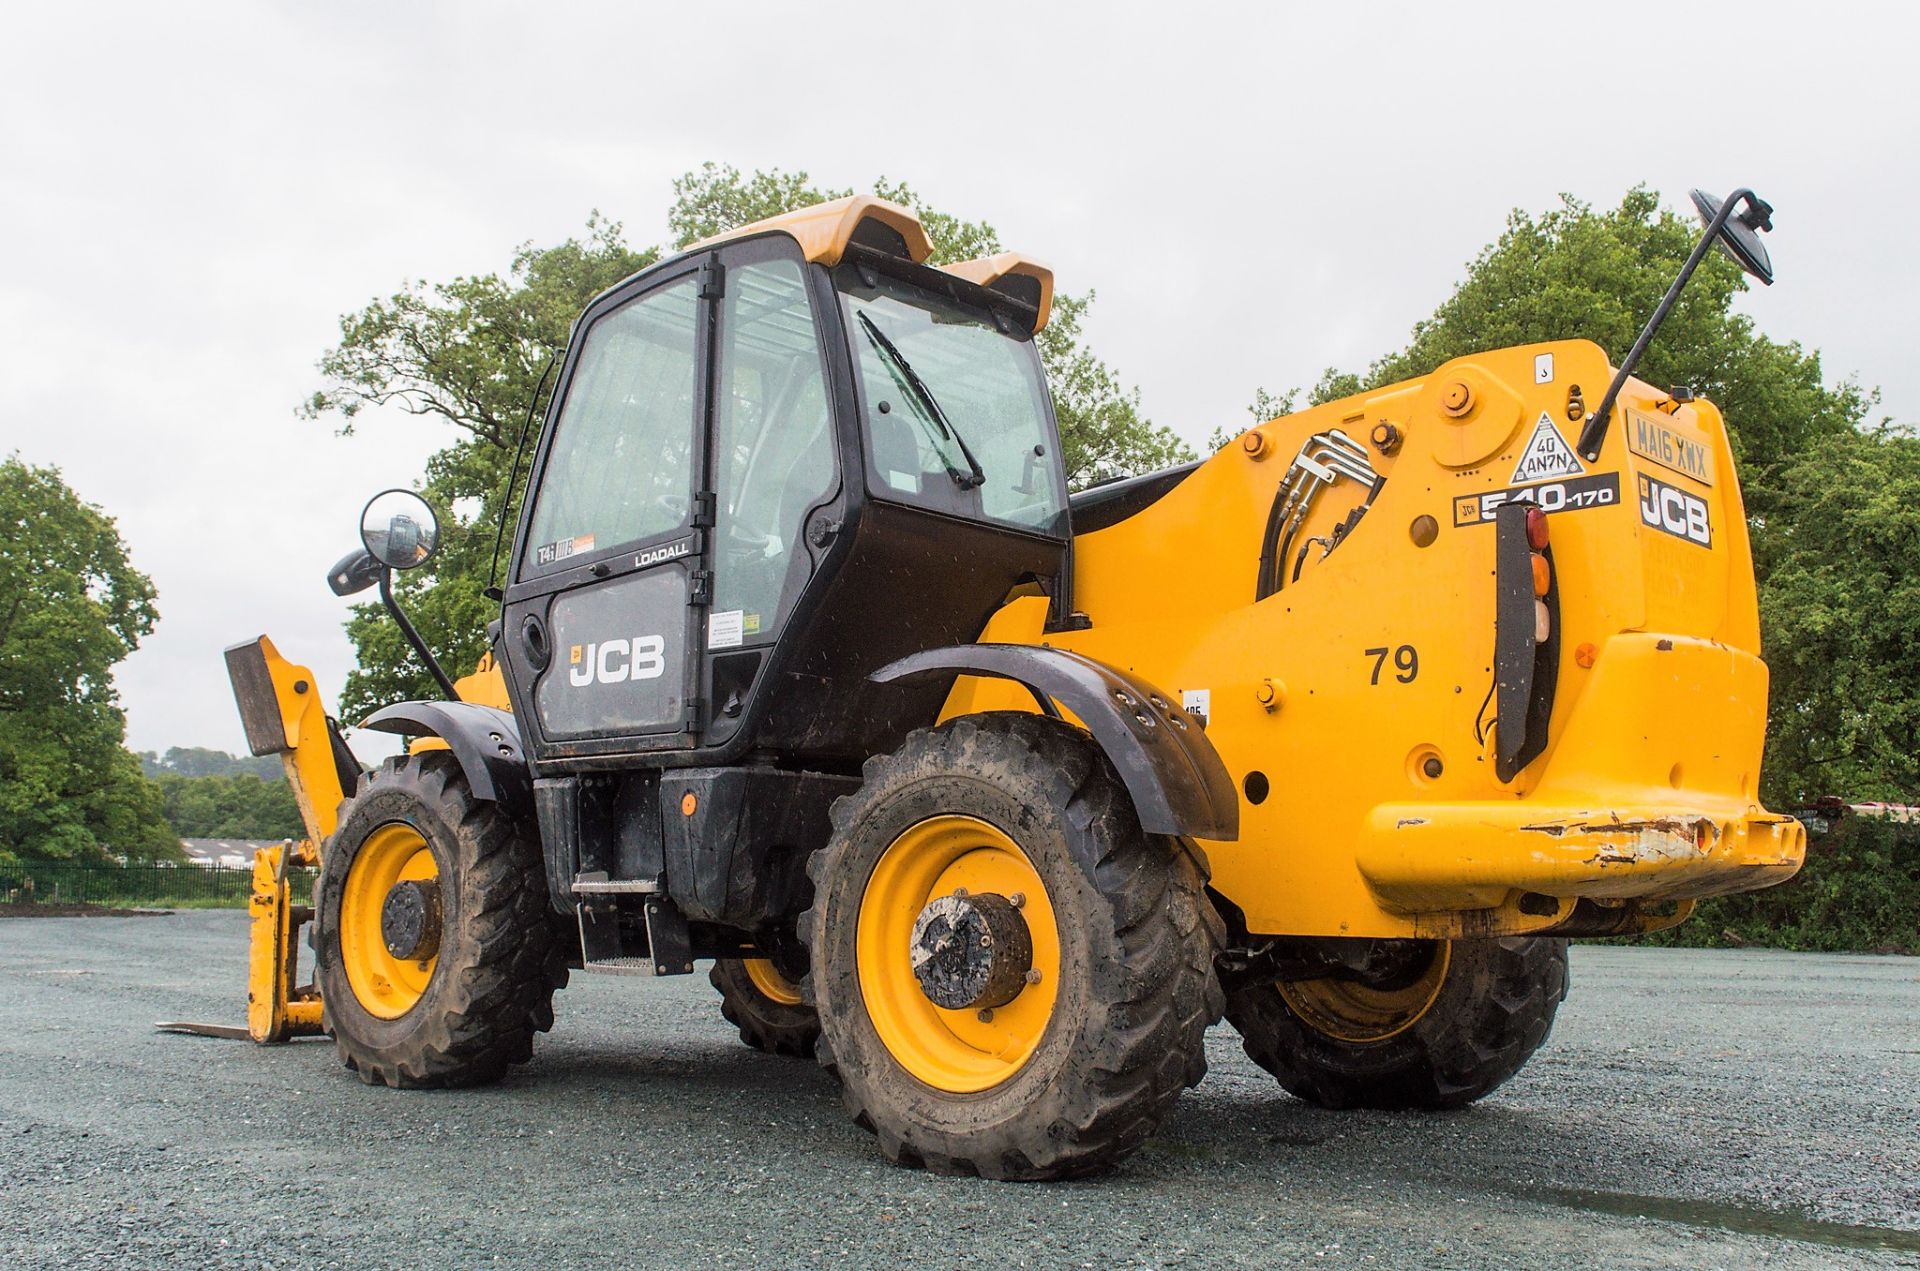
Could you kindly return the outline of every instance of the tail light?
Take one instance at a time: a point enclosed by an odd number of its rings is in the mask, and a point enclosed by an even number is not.
[[[1496,534],[1495,769],[1502,782],[1510,780],[1544,749],[1557,671],[1557,593],[1550,549],[1548,517],[1539,507],[1524,503],[1507,503],[1495,512]]]
[[[1534,638],[1537,644],[1547,641],[1551,633],[1552,622],[1545,601],[1552,589],[1553,579],[1551,562],[1545,552],[1550,542],[1546,513],[1538,507],[1529,506],[1526,511],[1525,532],[1530,554],[1530,563],[1534,605]]]

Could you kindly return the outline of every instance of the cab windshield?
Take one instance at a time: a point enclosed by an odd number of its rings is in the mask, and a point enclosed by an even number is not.
[[[989,519],[1052,535],[1066,533],[1060,462],[1052,433],[1049,399],[1033,339],[1010,323],[1003,329],[990,312],[930,292],[901,279],[851,265],[841,267],[838,281],[857,372],[870,487],[876,497],[978,519]]]

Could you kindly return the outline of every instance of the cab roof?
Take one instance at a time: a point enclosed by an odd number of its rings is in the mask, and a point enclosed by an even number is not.
[[[768,232],[783,232],[796,241],[807,260],[830,267],[838,265],[851,245],[925,265],[934,248],[920,220],[906,207],[871,195],[855,195],[805,207],[735,228],[688,245],[689,251]],[[1050,315],[1053,285],[1052,270],[1029,256],[1011,252],[939,266],[945,272],[1000,293],[1033,310],[1032,332],[1043,329]]]

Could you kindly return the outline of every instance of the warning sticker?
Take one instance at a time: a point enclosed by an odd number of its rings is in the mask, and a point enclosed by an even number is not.
[[[742,645],[744,637],[743,610],[734,610],[712,612],[708,619],[707,643],[709,649],[729,648]]]
[[[1510,478],[1511,485],[1566,476],[1580,476],[1584,470],[1578,458],[1557,430],[1549,413],[1543,410]]]

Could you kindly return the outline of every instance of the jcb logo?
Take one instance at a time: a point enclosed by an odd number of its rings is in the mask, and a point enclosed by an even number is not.
[[[572,686],[583,687],[593,683],[611,684],[657,678],[664,673],[664,639],[656,634],[571,646],[569,680]]]
[[[1711,547],[1711,532],[1709,506],[1704,500],[1690,493],[1642,474],[1639,479],[1639,509],[1642,520],[1646,525],[1704,547]]]

